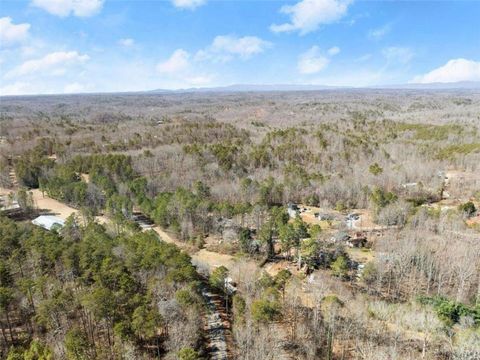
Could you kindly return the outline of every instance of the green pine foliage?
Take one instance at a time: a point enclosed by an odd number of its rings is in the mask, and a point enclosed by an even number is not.
[[[167,351],[162,344],[168,336],[165,331],[167,324],[157,305],[159,301],[176,298],[182,304],[201,303],[197,291],[197,274],[189,256],[181,251],[174,245],[163,242],[154,232],[136,232],[114,236],[109,234],[102,225],[91,223],[83,227],[70,218],[60,233],[46,231],[28,224],[17,223],[0,216],[0,310],[2,314],[3,341],[10,347],[9,358],[53,359],[44,335],[48,333],[54,334],[57,328],[65,329],[65,336],[54,339],[65,346],[68,359],[89,359],[121,356],[122,343],[135,344],[136,350],[148,356]],[[200,316],[200,306],[178,311],[195,311]],[[33,338],[37,338],[39,342],[28,342]],[[158,287],[165,289],[158,293]],[[35,355],[27,357],[27,353]]]

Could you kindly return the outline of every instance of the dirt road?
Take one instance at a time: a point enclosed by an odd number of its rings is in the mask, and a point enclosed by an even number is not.
[[[186,251],[192,256],[192,261],[194,265],[198,265],[203,267],[207,266],[209,271],[221,265],[231,269],[235,259],[230,255],[222,254],[202,249],[196,252],[195,248],[180,240],[162,229],[158,226],[154,226],[150,228],[155,231],[163,241],[174,244]],[[50,197],[47,194],[43,195],[41,191],[37,189],[31,190],[33,200],[36,208],[42,213],[48,213],[52,215],[55,215],[65,220],[72,214],[79,214],[78,210]],[[108,218],[104,216],[96,216],[95,219],[102,224],[108,223]],[[9,189],[0,188],[0,195],[7,195],[14,191]]]
[[[209,251],[205,249],[201,249],[191,255],[193,264],[200,267],[207,266],[211,270],[215,268],[220,266],[224,266],[228,269],[232,269],[234,262],[233,256],[225,254]]]
[[[161,239],[168,243],[172,243],[189,253],[192,258],[192,263],[196,266],[203,269],[207,268],[208,270],[212,270],[220,266],[224,266],[228,269],[231,269],[234,263],[234,259],[233,256],[210,251],[205,249],[198,250],[194,247],[176,238],[164,230],[157,226],[150,228],[155,231],[159,235]]]
[[[61,202],[51,198],[47,196],[48,195],[43,196],[41,191],[37,189],[31,190],[34,203],[36,208],[43,212],[48,212],[61,218],[65,219],[72,214],[77,214],[78,210],[71,207]]]
[[[67,218],[72,214],[78,214],[79,210],[69,206],[68,205],[50,197],[45,194],[44,196],[41,191],[37,189],[31,190],[34,203],[36,208],[42,213],[49,213],[57,216],[65,220]],[[96,216],[95,220],[103,225],[109,221],[107,217],[103,216]]]
[[[33,189],[29,191],[32,195],[34,206],[41,214],[48,214],[57,216],[65,220],[72,214],[78,214],[79,210],[69,206],[66,204],[52,198],[47,195],[43,195],[41,191],[37,189]],[[10,193],[14,193],[15,191],[10,189],[0,188],[0,195],[7,195]],[[96,216],[95,219],[100,223],[104,224],[108,222],[108,219],[104,216]]]
[[[153,226],[151,229],[157,233],[163,241],[170,243],[176,244],[178,246],[182,248],[185,248],[187,244],[186,244],[178,239],[175,238],[166,232],[158,226]]]

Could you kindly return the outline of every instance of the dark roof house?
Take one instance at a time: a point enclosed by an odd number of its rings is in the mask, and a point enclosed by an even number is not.
[[[359,248],[360,247],[364,247],[367,243],[367,237],[362,233],[360,232],[358,232],[354,234],[354,236],[349,238],[346,242],[347,245],[351,247]]]

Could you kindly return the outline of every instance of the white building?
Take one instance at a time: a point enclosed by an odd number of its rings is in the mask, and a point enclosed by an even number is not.
[[[287,211],[288,215],[292,218],[295,218],[299,216],[300,209],[299,208],[296,204],[288,204],[287,207]]]
[[[61,228],[64,226],[65,222],[63,219],[56,216],[48,215],[42,215],[32,220],[33,224],[41,227],[47,230],[51,230],[54,228]]]

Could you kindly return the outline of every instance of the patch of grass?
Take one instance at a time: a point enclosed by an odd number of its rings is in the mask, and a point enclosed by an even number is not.
[[[480,143],[469,143],[467,144],[460,144],[450,145],[439,150],[438,155],[437,153],[437,158],[442,160],[445,159],[449,159],[453,158],[458,155],[465,155],[469,154],[473,152],[480,152]]]
[[[415,140],[434,141],[439,141],[448,139],[448,137],[453,135],[457,136],[462,134],[464,132],[464,128],[462,126],[455,124],[440,125],[422,124],[414,124],[400,123],[396,125],[396,131],[415,131],[414,138]]]

